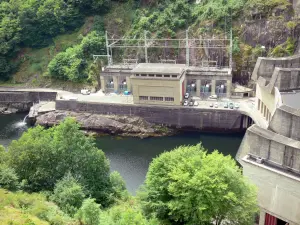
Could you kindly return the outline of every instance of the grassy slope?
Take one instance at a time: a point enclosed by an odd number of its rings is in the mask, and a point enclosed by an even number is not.
[[[3,225],[35,225],[33,224],[40,225],[45,225],[50,224],[45,221],[38,218],[40,216],[48,210],[50,205],[54,205],[53,204],[45,201],[45,197],[39,194],[28,194],[19,192],[15,193],[10,192],[0,188],[0,224]]]

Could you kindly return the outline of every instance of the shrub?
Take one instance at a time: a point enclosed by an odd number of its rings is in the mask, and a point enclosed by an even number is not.
[[[81,207],[78,211],[76,215],[76,218],[80,220],[80,222],[85,224],[86,225],[98,225],[100,221],[100,211],[101,213],[100,207],[101,206],[96,203],[95,204],[95,199],[94,199],[88,198],[90,199],[85,199]]]
[[[81,206],[85,196],[82,186],[73,177],[69,172],[62,180],[58,181],[55,185],[54,192],[50,199],[54,202],[59,206],[61,210],[70,215],[73,216]]]
[[[0,188],[2,188],[13,191],[17,190],[19,187],[19,183],[17,173],[16,175],[15,170],[4,165],[0,165]]]

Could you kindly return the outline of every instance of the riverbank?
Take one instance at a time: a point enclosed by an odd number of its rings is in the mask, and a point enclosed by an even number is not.
[[[111,171],[118,171],[125,180],[127,188],[131,194],[135,194],[139,187],[144,182],[150,161],[165,151],[169,151],[181,145],[194,145],[202,141],[203,146],[210,152],[217,149],[225,155],[230,155],[234,157],[243,137],[244,133],[230,134],[222,134],[198,132],[181,132],[172,136],[149,138],[120,137],[112,135],[100,136],[95,136],[95,143],[98,148],[103,150],[110,162]],[[21,136],[28,128],[22,121],[27,114],[21,113],[16,114],[6,115],[0,115],[0,144],[8,147],[11,141],[19,139]]]
[[[143,119],[139,117],[134,116],[130,116],[106,115],[86,113],[79,113],[68,111],[63,111],[55,110],[57,111],[50,112],[43,114],[37,116],[35,124],[50,127],[58,124],[62,121],[67,117],[71,117],[75,118],[80,125],[82,129],[86,131],[90,131],[102,134],[106,134],[122,136],[126,136],[144,138],[151,137],[168,136],[176,134],[176,130],[167,127],[147,122]]]

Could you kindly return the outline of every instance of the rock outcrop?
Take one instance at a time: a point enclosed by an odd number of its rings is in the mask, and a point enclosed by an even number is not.
[[[99,133],[113,134],[123,136],[130,136],[143,138],[147,137],[173,135],[174,131],[170,129],[165,127],[152,124],[147,122],[141,118],[137,117],[133,117],[112,115],[104,115],[85,113],[79,113],[67,111],[55,111],[53,112],[49,112],[45,114],[39,115],[36,119],[36,124],[44,126],[52,126],[57,124],[63,120],[67,117],[71,117],[75,118],[80,125],[83,130],[91,131],[95,131]]]

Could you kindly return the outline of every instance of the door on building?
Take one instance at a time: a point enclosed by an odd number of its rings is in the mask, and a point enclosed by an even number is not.
[[[271,215],[267,213],[266,212],[265,221],[265,225],[288,225],[290,224],[280,219],[276,218],[276,217]]]

